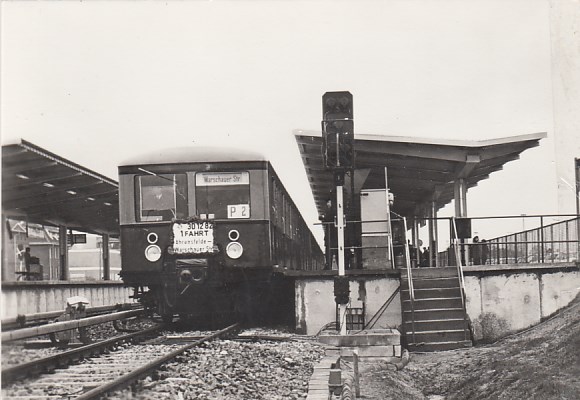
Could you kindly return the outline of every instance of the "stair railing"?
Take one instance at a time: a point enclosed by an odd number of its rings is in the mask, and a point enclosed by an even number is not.
[[[458,236],[458,234],[455,217],[452,217],[452,222],[454,233],[454,251],[456,260],[456,264],[458,271],[461,295],[462,306],[464,313],[466,321],[468,321],[468,317],[466,308],[465,303],[466,303],[465,284],[464,280],[463,267],[461,259],[459,246],[460,242]],[[467,333],[464,328],[464,330],[467,340]]]
[[[408,243],[405,236],[405,244],[404,244],[406,263],[406,267],[409,279],[410,298],[413,303],[414,300],[414,288],[412,280],[412,272],[410,258],[410,254],[409,250]],[[407,218],[403,217],[404,229],[405,235],[407,231],[407,224],[406,219]]]
[[[406,239],[407,225],[406,218],[403,217],[405,237],[405,246],[404,244],[406,259],[406,267],[408,275],[409,289],[411,305],[412,319],[412,332],[413,342],[416,343],[415,338],[415,325],[414,306],[414,302],[415,298],[414,293],[414,286],[412,277],[412,273],[408,243]]]

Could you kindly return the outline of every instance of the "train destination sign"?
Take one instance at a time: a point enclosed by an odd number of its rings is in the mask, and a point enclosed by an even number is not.
[[[216,186],[239,185],[249,185],[249,172],[237,172],[235,173],[196,173],[196,186]]]
[[[175,254],[189,254],[212,253],[214,245],[214,223],[210,221],[194,221],[190,222],[175,222],[173,225],[173,249]]]

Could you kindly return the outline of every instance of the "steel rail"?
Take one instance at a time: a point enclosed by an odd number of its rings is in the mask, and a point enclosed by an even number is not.
[[[168,354],[130,372],[116,379],[82,394],[75,399],[80,400],[86,400],[99,398],[108,393],[122,389],[147,376],[154,370],[163,364],[175,358],[184,352],[205,342],[233,331],[241,325],[236,323],[213,334],[204,337],[192,343],[186,345]]]
[[[67,351],[51,356],[2,369],[1,373],[2,387],[25,377],[40,375],[45,371],[50,371],[62,366],[71,364],[71,362],[100,353],[119,343],[138,339],[141,337],[146,337],[156,333],[162,329],[161,324],[141,331],[123,335]]]
[[[27,328],[6,332],[2,332],[1,337],[2,343],[25,339],[32,337],[69,330],[85,327],[111,321],[127,318],[143,314],[142,308],[137,310],[125,311],[104,315],[74,320],[58,322],[50,324]]]
[[[67,310],[57,310],[59,311],[54,311],[30,314],[21,314],[15,317],[7,318],[0,322],[3,331],[12,330],[25,327],[23,326],[30,323],[40,323],[47,320],[54,319],[64,314]],[[114,311],[125,311],[140,308],[142,308],[142,305],[135,303],[122,303],[124,304],[119,304],[103,306],[90,307],[85,309],[86,315],[98,315]],[[19,327],[14,329],[13,326]]]

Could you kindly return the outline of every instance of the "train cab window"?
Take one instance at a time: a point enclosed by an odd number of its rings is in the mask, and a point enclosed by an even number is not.
[[[197,215],[218,219],[245,219],[250,218],[250,195],[249,172],[239,172],[231,173],[227,172],[213,173],[196,173],[196,199]]]
[[[148,175],[136,177],[137,208],[138,212],[136,214],[139,221],[170,221],[174,218],[179,219],[186,219],[188,214],[187,205],[187,178],[185,174],[160,174],[158,175]]]

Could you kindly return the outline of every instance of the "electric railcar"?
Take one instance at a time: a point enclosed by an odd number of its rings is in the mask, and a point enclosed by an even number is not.
[[[182,148],[160,152],[134,159],[119,166],[120,219],[122,278],[127,285],[134,288],[134,296],[168,321],[176,314],[197,317],[226,313],[241,313],[257,306],[271,303],[276,294],[273,285],[281,269],[323,269],[324,259],[322,252],[308,227],[267,159],[253,152],[207,148]]]

